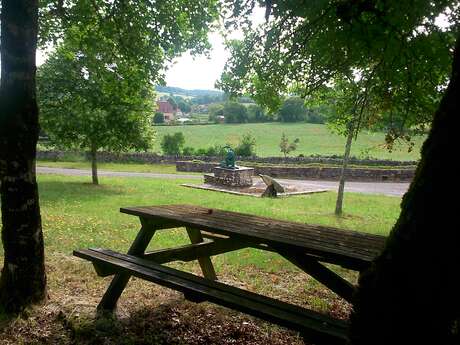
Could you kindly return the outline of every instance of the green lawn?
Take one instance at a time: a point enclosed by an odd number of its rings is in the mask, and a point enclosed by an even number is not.
[[[171,164],[155,164],[121,163],[98,163],[98,169],[101,170],[124,172],[156,173],[172,174],[183,173],[181,172],[177,172],[175,165]],[[62,168],[78,169],[82,169],[91,170],[91,163],[87,161],[71,161],[73,162],[61,161],[56,162],[52,161],[37,161],[37,166],[43,167]]]
[[[258,156],[281,156],[279,144],[283,131],[289,139],[300,138],[298,149],[291,155],[296,156],[300,154],[307,155],[342,155],[344,150],[345,138],[341,136],[334,134],[324,125],[300,123],[291,124],[279,123],[263,123],[261,124],[225,124],[196,126],[159,126],[155,127],[158,135],[154,149],[155,152],[161,152],[160,143],[163,135],[181,131],[185,137],[185,146],[191,146],[195,148],[205,148],[216,144],[223,145],[227,143],[236,144],[241,136],[246,133],[252,134],[256,139],[256,152]],[[391,153],[384,148],[384,133],[361,132],[358,137],[357,141],[353,143],[352,155],[359,157],[369,157],[397,160],[419,160],[419,151],[424,138],[420,137],[414,138],[415,146],[412,152],[407,152],[407,146],[400,145]]]
[[[40,199],[47,254],[63,253],[69,255],[75,248],[102,247],[126,251],[138,230],[139,225],[138,218],[119,213],[119,207],[146,205],[187,203],[301,222],[333,226],[386,235],[395,221],[399,212],[400,199],[393,197],[346,194],[344,209],[346,215],[342,218],[337,218],[333,215],[336,193],[331,192],[277,199],[263,199],[225,194],[182,187],[180,183],[197,181],[132,178],[103,178],[103,185],[97,186],[88,183],[88,177],[77,177],[50,175],[39,175]],[[275,255],[256,251],[245,250],[218,257],[217,264],[224,262],[234,265],[244,265],[253,264],[263,269],[275,270],[285,266],[285,262]],[[158,247],[186,243],[186,236],[182,228],[161,232],[155,242]]]
[[[185,302],[171,291],[138,279],[132,279],[119,302],[119,309],[124,316],[118,320],[95,317],[95,308],[111,278],[96,278],[93,267],[85,261],[71,257],[73,249],[91,247],[103,247],[125,252],[139,230],[138,218],[119,213],[119,207],[142,205],[187,203],[301,222],[333,226],[386,235],[398,217],[400,198],[346,193],[343,218],[337,218],[333,215],[336,193],[331,192],[277,199],[263,199],[225,194],[182,187],[181,183],[195,181],[136,178],[104,178],[100,186],[91,185],[86,177],[38,175],[45,242],[49,301],[42,307],[32,310],[29,318],[19,318],[12,323],[5,319],[2,333],[2,317],[0,313],[0,343],[15,344],[36,344],[37,330],[47,330],[43,343],[69,344],[80,343],[85,344],[118,343],[121,338],[126,339],[123,344],[144,344],[146,339],[152,339],[151,343],[172,343],[155,341],[173,336],[179,339],[188,339],[189,334],[198,334],[202,327],[195,321],[206,319],[212,329],[216,329],[223,323],[237,326],[246,323],[254,326],[245,332],[269,335],[259,343],[271,343],[271,337],[286,339],[278,344],[303,344],[296,334],[231,311],[205,303],[199,305]],[[276,254],[249,249],[245,249],[212,258],[219,280],[268,296],[341,318],[346,318],[351,307],[320,284]],[[155,248],[189,243],[183,228],[159,231],[154,237]],[[199,268],[195,262],[183,263],[171,263],[172,266],[199,274]],[[357,273],[336,267],[332,267],[349,281],[356,282]],[[171,328],[170,319],[180,320],[182,326]],[[220,336],[224,339],[227,333],[223,332]],[[3,256],[0,248],[0,265]]]

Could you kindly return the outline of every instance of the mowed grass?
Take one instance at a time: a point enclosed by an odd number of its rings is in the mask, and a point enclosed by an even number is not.
[[[73,249],[92,247],[101,247],[126,252],[139,229],[139,220],[135,217],[120,213],[120,207],[167,204],[194,204],[212,208],[217,208],[306,223],[326,225],[378,234],[387,234],[397,218],[399,211],[400,198],[354,194],[346,194],[344,207],[345,217],[337,218],[333,215],[336,193],[331,192],[277,199],[266,199],[233,195],[200,190],[183,187],[181,183],[196,183],[198,181],[149,179],[145,178],[101,178],[102,185],[96,186],[89,183],[88,177],[81,177],[50,175],[39,175],[41,209],[46,250],[48,254],[60,254],[71,255]],[[259,268],[274,271],[288,267],[285,261],[275,254],[248,249],[223,255],[216,258],[217,271],[222,263],[233,266],[246,265],[254,265]],[[155,235],[152,248],[166,247],[189,243],[184,229],[163,230]]]
[[[151,173],[173,174],[184,173],[182,172],[176,172],[176,166],[172,164],[152,164],[130,163],[98,163],[98,170],[114,171],[119,172],[128,172]],[[91,170],[91,163],[88,161],[74,161],[70,162],[64,161],[51,161],[39,160],[36,165],[40,167],[62,168],[73,169],[80,169]]]
[[[96,307],[111,278],[98,278],[89,262],[72,257],[72,251],[79,248],[100,247],[126,252],[136,235],[140,225],[136,217],[120,213],[118,208],[139,205],[177,204],[193,204],[300,222],[326,225],[385,235],[391,228],[399,213],[400,198],[357,194],[345,194],[345,217],[337,218],[333,215],[336,193],[331,192],[277,199],[263,199],[225,194],[182,187],[181,183],[197,183],[189,180],[169,180],[138,178],[101,178],[102,185],[96,186],[89,183],[89,177],[38,175],[41,210],[45,240],[46,260],[49,299],[44,306],[32,310],[29,318],[5,319],[2,326],[2,317],[0,313],[0,344],[142,344],[146,343],[171,344],[189,344],[191,339],[208,339],[211,329],[214,344],[230,344],[229,338],[239,344],[304,344],[297,334],[233,311],[206,303],[198,304],[186,302],[174,291],[137,279],[131,279],[118,304],[119,319],[95,317]],[[220,281],[343,319],[348,317],[351,306],[313,279],[276,254],[250,249],[245,249],[212,258]],[[152,248],[175,246],[189,242],[183,228],[160,231],[155,235]],[[186,263],[172,263],[173,267],[199,274],[200,270],[196,262]],[[334,266],[332,268],[352,283],[356,283],[357,274]],[[0,265],[3,256],[0,248]]]
[[[345,142],[345,137],[332,133],[326,125],[299,123],[290,124],[282,123],[263,123],[259,124],[224,124],[210,125],[156,126],[157,138],[154,149],[155,152],[161,152],[160,144],[163,135],[182,131],[185,137],[185,146],[190,146],[196,148],[205,148],[214,145],[237,144],[241,136],[247,132],[256,138],[256,154],[261,157],[274,156],[283,156],[279,148],[279,144],[283,131],[291,141],[296,138],[301,139],[298,148],[291,155],[295,156],[302,154],[306,156],[313,155],[343,155]],[[359,134],[357,140],[353,143],[351,155],[358,157],[371,157],[380,159],[403,160],[418,160],[420,155],[420,148],[425,137],[417,137],[413,138],[415,146],[412,152],[408,152],[408,145],[397,144],[393,152],[389,152],[384,146],[385,133],[363,132]]]

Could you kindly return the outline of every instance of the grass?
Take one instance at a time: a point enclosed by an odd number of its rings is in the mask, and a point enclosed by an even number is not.
[[[290,124],[282,123],[262,123],[260,124],[223,124],[200,126],[159,126],[155,127],[158,135],[154,149],[155,152],[161,152],[160,143],[163,135],[178,132],[183,132],[185,139],[185,146],[190,146],[196,148],[205,148],[216,144],[221,145],[228,143],[232,145],[237,144],[242,134],[249,133],[256,138],[256,154],[261,157],[282,155],[279,148],[279,144],[283,131],[291,141],[296,138],[301,139],[297,150],[290,156],[302,154],[306,156],[313,155],[343,155],[345,141],[345,137],[334,134],[324,125],[301,123]],[[406,145],[397,145],[391,154],[383,147],[385,137],[383,133],[361,132],[352,147],[351,155],[362,158],[371,157],[380,159],[403,160],[418,160],[420,156],[419,151],[425,137],[414,137],[414,149],[409,153]]]
[[[47,251],[70,254],[73,249],[85,247],[103,247],[126,251],[138,230],[139,224],[137,218],[119,213],[119,208],[124,206],[189,203],[235,211],[301,222],[333,226],[380,234],[387,234],[398,214],[399,199],[393,197],[346,194],[344,209],[346,213],[343,218],[336,218],[333,214],[336,193],[331,192],[277,199],[262,199],[224,194],[187,188],[180,186],[186,180],[168,180],[136,178],[103,178],[100,186],[89,185],[87,177],[80,177],[40,175],[39,182],[44,232]],[[231,253],[221,257],[224,262],[230,262],[235,265],[251,263],[261,268],[275,270],[283,265],[283,261],[272,254],[262,252],[252,256],[253,250]],[[181,229],[161,232],[155,242],[158,247],[186,243],[186,236]]]
[[[254,318],[206,303],[196,304],[185,302],[177,292],[137,279],[132,279],[119,302],[116,319],[95,317],[94,310],[111,278],[96,278],[92,265],[71,256],[73,249],[91,247],[103,247],[125,252],[139,230],[138,218],[119,213],[119,208],[126,206],[187,203],[301,222],[327,225],[386,235],[398,216],[400,198],[357,194],[345,194],[345,216],[337,219],[333,214],[336,192],[331,192],[278,199],[261,199],[192,189],[179,186],[183,182],[194,183],[189,180],[169,180],[138,178],[102,178],[102,185],[97,186],[87,183],[87,177],[39,175],[41,210],[45,240],[49,300],[41,307],[27,312],[28,317],[0,321],[0,344],[141,344],[145,343],[166,344],[242,344],[302,345],[302,341],[296,333],[263,322]],[[213,261],[220,280],[230,284],[342,318],[348,318],[350,306],[302,272],[272,253],[248,249],[215,257]],[[184,229],[161,231],[155,235],[153,248],[179,245],[188,243]],[[199,273],[197,263],[174,263],[175,267]],[[343,272],[348,280],[355,281],[357,275]]]
[[[98,163],[98,169],[101,170],[124,172],[156,173],[169,174],[173,174],[182,173],[176,171],[175,165],[171,164],[152,164],[130,163]],[[49,161],[41,160],[37,162],[37,166],[44,167],[59,168],[82,169],[91,170],[91,163],[88,161],[59,161],[57,162],[53,161]]]

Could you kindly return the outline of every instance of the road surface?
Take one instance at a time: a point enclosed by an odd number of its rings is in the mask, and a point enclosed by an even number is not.
[[[409,183],[381,182],[346,182],[345,187],[345,192],[350,192],[368,194],[380,194],[390,196],[402,197],[409,187]],[[121,172],[98,170],[98,176],[123,177],[136,177],[151,178],[174,179],[192,179],[201,180],[204,178],[200,175],[193,174],[178,174],[156,173]],[[297,180],[279,179],[281,182],[306,186],[313,187],[320,189],[338,190],[338,181],[307,180]],[[37,167],[37,173],[42,174],[53,174],[79,176],[91,176],[91,170],[62,168]]]

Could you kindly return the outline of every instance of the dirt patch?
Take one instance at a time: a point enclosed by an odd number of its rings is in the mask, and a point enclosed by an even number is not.
[[[297,333],[232,310],[207,303],[197,304],[184,300],[182,294],[138,279],[132,279],[122,296],[115,316],[96,314],[96,307],[111,278],[97,278],[91,265],[69,256],[58,255],[48,258],[47,270],[49,286],[48,301],[43,305],[29,310],[20,317],[2,321],[0,325],[0,343],[5,345],[28,344],[58,345],[83,344],[125,345],[132,344],[182,344],[193,345],[218,344],[265,345],[304,344],[302,338]],[[275,274],[261,271],[249,266],[238,273],[238,277],[234,275],[230,267],[219,272],[219,279],[236,286],[243,286],[250,290],[322,311],[325,310],[336,317],[347,318],[350,306],[318,284],[313,284],[309,277],[299,272],[282,272]],[[186,267],[196,273],[198,269],[194,264]],[[240,280],[241,275],[245,277],[244,281]],[[267,280],[274,284],[266,284]]]

